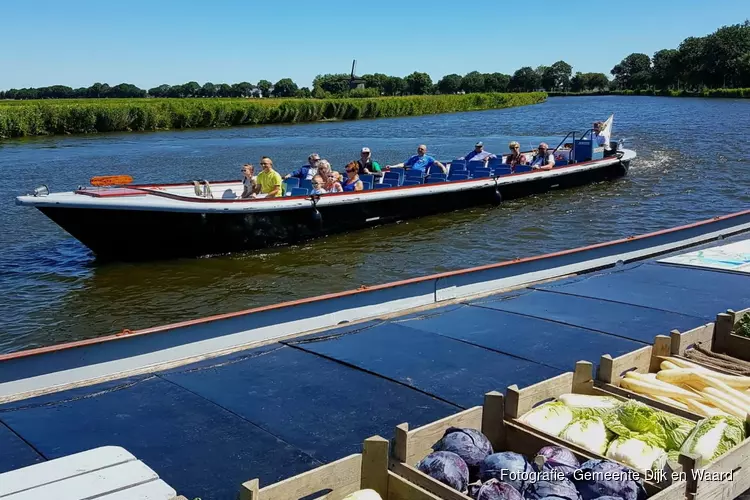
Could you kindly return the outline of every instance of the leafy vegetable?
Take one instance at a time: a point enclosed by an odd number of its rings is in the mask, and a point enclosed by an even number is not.
[[[477,493],[476,500],[523,500],[524,497],[513,487],[506,483],[493,479],[491,479],[483,484]]]
[[[433,446],[433,451],[449,451],[458,454],[470,468],[477,468],[486,457],[494,452],[487,437],[477,430],[468,428],[463,429],[452,427],[445,431],[444,437]]]
[[[735,326],[734,333],[738,335],[746,337],[750,337],[750,314],[746,314],[741,318]]]
[[[699,464],[705,464],[717,458],[742,442],[745,438],[744,422],[734,416],[715,416],[699,421],[685,441],[680,450],[684,453],[700,455]]]
[[[653,431],[658,425],[656,418],[658,411],[638,401],[632,400],[628,400],[613,411],[609,413],[606,421],[608,428],[620,436],[634,433],[645,433]]]
[[[526,500],[540,500],[547,497],[553,497],[557,499],[568,500],[581,500],[581,496],[573,482],[567,479],[555,480],[549,480],[541,479],[529,484],[525,494]]]
[[[604,423],[600,417],[593,416],[575,419],[564,429],[560,436],[561,438],[574,443],[588,450],[601,454],[605,454],[609,442],[613,437],[611,432],[605,427]]]
[[[654,409],[638,401],[629,400],[603,417],[607,428],[618,436],[624,438],[636,437],[652,446],[658,447],[667,450],[667,433],[660,423],[659,418],[660,411]]]
[[[644,474],[651,470],[658,470],[662,469],[667,459],[667,455],[664,449],[649,444],[644,440],[633,437],[619,437],[610,443],[606,455],[607,457],[625,464],[635,469]]]
[[[512,452],[500,452],[487,456],[480,466],[479,475],[481,481],[486,482],[493,478],[503,482],[507,482],[517,490],[523,493],[527,485],[528,479],[533,470],[525,456]]]
[[[615,497],[625,500],[645,500],[647,495],[642,481],[635,481],[627,468],[613,462],[605,460],[590,460],[581,465],[580,469],[574,473],[571,479],[581,494],[583,500],[593,500],[603,497]]]
[[[581,394],[570,393],[559,396],[558,400],[570,408],[573,412],[575,417],[580,417],[601,415],[612,410],[620,405],[621,401],[616,398],[608,396],[597,396]]]
[[[469,472],[468,467],[461,457],[452,452],[444,451],[438,451],[428,455],[417,464],[417,469],[431,477],[449,486],[462,493],[466,492],[469,481]]]
[[[534,461],[534,467],[537,472],[545,472],[558,471],[562,473],[565,477],[569,477],[576,470],[580,467],[580,463],[574,454],[566,448],[558,446],[547,446],[538,451],[537,457],[542,457],[544,460],[544,464],[541,469],[536,466],[537,460]]]
[[[682,417],[663,412],[658,412],[657,415],[658,422],[665,431],[666,437],[666,445],[665,449],[668,451],[675,450],[679,450],[686,439],[695,426],[695,423]]]
[[[543,404],[531,410],[520,417],[519,421],[554,436],[558,436],[563,430],[573,419],[573,411],[561,401],[551,401]]]

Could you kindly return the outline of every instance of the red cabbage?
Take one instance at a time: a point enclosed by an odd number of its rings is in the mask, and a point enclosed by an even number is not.
[[[446,451],[439,451],[430,454],[417,464],[417,469],[429,476],[453,488],[462,493],[466,492],[469,480],[469,472],[466,464],[461,457],[454,453]]]
[[[495,479],[491,479],[483,484],[476,497],[476,500],[523,500],[523,497],[513,486]]]
[[[617,497],[623,500],[645,500],[647,496],[643,483],[639,477],[636,481],[636,473],[628,468],[607,460],[588,460],[570,477],[584,500],[595,500],[601,497]]]
[[[538,451],[537,457],[544,457],[544,467],[538,467],[535,459],[534,467],[537,472],[545,472],[560,471],[567,479],[580,467],[580,463],[574,454],[566,448],[558,446],[547,446]]]
[[[533,469],[525,456],[512,452],[502,452],[489,455],[480,465],[479,472],[479,478],[483,483],[492,479],[507,483],[520,492],[524,491],[530,479],[533,479]]]
[[[478,467],[487,456],[493,453],[493,449],[487,437],[477,430],[469,428],[458,428],[452,427],[447,429],[442,439],[433,446],[433,451],[449,451],[455,453],[461,457],[470,468]]]
[[[581,496],[576,487],[570,480],[564,478],[557,480],[546,480],[542,479],[529,484],[525,492],[525,498],[528,500],[540,500],[547,497],[554,497],[560,500],[581,500]]]

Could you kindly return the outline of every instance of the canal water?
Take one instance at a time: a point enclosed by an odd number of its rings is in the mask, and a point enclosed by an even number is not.
[[[9,352],[174,322],[423,275],[567,249],[661,229],[749,208],[750,155],[743,139],[750,127],[750,100],[603,96],[548,99],[547,103],[515,109],[406,118],[209,130],[46,138],[0,142],[0,353]],[[131,174],[137,182],[183,182],[194,178],[238,179],[243,162],[257,163],[261,155],[271,155],[282,174],[302,165],[310,153],[317,152],[339,169],[365,146],[372,148],[374,158],[383,165],[403,161],[423,142],[437,158],[447,160],[468,153],[479,139],[490,152],[506,152],[509,140],[518,140],[526,150],[545,140],[553,147],[569,130],[581,131],[614,112],[614,139],[622,138],[639,154],[625,179],[503,203],[500,207],[483,207],[324,238],[303,245],[217,257],[134,264],[98,264],[90,252],[35,209],[16,206],[13,198],[45,183],[52,191],[71,190],[95,175]]]

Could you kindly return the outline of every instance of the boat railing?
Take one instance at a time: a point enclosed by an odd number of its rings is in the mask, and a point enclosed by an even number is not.
[[[576,131],[572,131],[568,133],[552,151],[553,155],[555,154],[560,147],[564,145],[567,139],[572,136],[573,143],[575,143]],[[571,152],[571,156],[574,161],[574,153],[575,149],[574,148]]]

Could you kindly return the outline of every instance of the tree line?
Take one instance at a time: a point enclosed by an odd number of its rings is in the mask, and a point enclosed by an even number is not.
[[[676,49],[665,49],[658,51],[651,58],[646,54],[634,53],[627,56],[610,71],[615,80],[609,84],[611,90],[641,90],[645,89],[678,90],[682,89],[693,90],[724,88],[743,88],[750,87],[750,21],[746,20],[745,23],[722,27],[707,36],[686,38]]]
[[[331,74],[319,75],[314,79],[312,88],[300,87],[290,78],[281,79],[274,84],[267,80],[261,80],[256,84],[246,82],[227,84],[189,82],[181,85],[162,85],[146,90],[127,83],[111,86],[97,82],[90,87],[74,89],[67,86],[57,85],[48,87],[13,89],[0,93],[0,99],[55,99],[78,98],[153,98],[264,97],[333,98],[338,97],[366,97],[499,92],[526,92],[540,90],[571,90],[578,91],[607,89],[607,76],[601,73],[572,74],[572,67],[564,61],[559,61],[550,66],[524,67],[512,74],[471,72],[465,75],[451,74],[445,76],[435,83],[427,72],[415,72],[405,77],[391,76],[380,73],[362,75],[353,83],[349,74]]]
[[[158,97],[179,98],[238,97],[288,97],[311,98],[362,97],[503,92],[526,92],[540,90],[556,92],[576,92],[618,90],[729,88],[750,87],[750,20],[740,24],[725,26],[704,37],[688,37],[675,49],[663,49],[650,56],[640,53],[630,54],[612,68],[613,81],[602,73],[573,73],[571,65],[564,61],[558,61],[549,66],[522,67],[513,74],[471,72],[465,75],[449,74],[434,83],[429,74],[417,71],[405,77],[393,76],[380,73],[363,75],[353,82],[349,74],[331,74],[319,75],[314,79],[312,88],[300,87],[290,78],[284,78],[274,83],[263,79],[255,84],[247,82],[225,84],[189,82],[181,85],[162,85],[147,90],[125,83],[113,86],[97,83],[87,88],[76,89],[60,85],[38,88],[11,89],[0,93],[0,99],[128,98]]]

